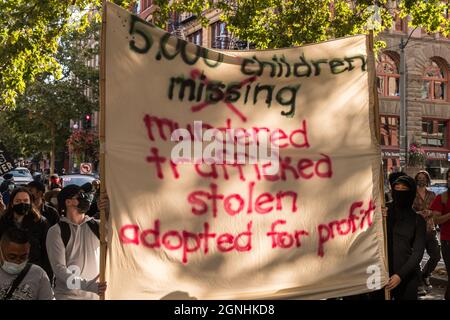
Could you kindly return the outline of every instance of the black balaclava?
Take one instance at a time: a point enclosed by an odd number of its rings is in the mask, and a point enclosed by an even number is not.
[[[408,176],[401,176],[394,182],[393,186],[400,183],[409,187],[409,190],[405,191],[398,191],[393,188],[392,192],[393,202],[395,206],[400,209],[411,209],[416,195],[416,184],[413,178]]]

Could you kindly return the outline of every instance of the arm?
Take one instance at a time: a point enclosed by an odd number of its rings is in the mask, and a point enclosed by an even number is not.
[[[413,273],[415,269],[420,263],[424,254],[426,238],[426,221],[422,218],[418,217],[415,230],[415,234],[413,246],[411,255],[406,263],[402,267],[398,273],[398,274],[402,280],[409,274]]]
[[[47,235],[46,246],[49,260],[54,273],[57,279],[67,284],[67,289],[71,289],[68,285],[78,286],[78,289],[95,293],[98,293],[98,287],[96,281],[89,281],[80,277],[76,274],[76,270],[71,267],[78,267],[76,266],[66,266],[66,249],[62,241],[60,227],[56,225],[51,227]]]
[[[446,214],[442,214],[438,211],[433,211],[433,219],[436,224],[443,224],[450,220],[450,212]]]
[[[0,216],[2,216],[6,208],[5,204],[4,204],[2,195],[0,192]]]

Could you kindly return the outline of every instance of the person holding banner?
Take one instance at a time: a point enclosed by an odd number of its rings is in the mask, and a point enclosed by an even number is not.
[[[417,300],[417,294],[419,282],[418,276],[419,266],[425,249],[426,223],[423,217],[417,213],[412,207],[416,194],[416,184],[413,178],[406,176],[401,176],[394,182],[392,192],[393,202],[387,205],[387,231],[389,267],[390,278],[386,288],[391,291],[391,295],[394,300]]]
[[[62,216],[60,222],[49,229],[46,243],[50,261],[56,277],[54,292],[56,300],[97,300],[106,290],[106,282],[98,282],[99,272],[99,257],[100,246],[98,221],[86,215],[91,204],[89,196],[78,185],[68,185],[62,189],[58,196],[59,211]]]

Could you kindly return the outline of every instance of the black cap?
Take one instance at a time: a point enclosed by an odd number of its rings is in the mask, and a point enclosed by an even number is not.
[[[59,210],[65,210],[65,200],[70,199],[77,195],[78,194],[83,191],[80,186],[72,184],[64,187],[57,195],[58,203]]]
[[[93,188],[93,187],[92,183],[88,182],[84,184],[81,187],[81,188],[83,191],[84,192],[88,193],[92,192]]]
[[[39,191],[43,193],[45,193],[45,185],[41,182],[37,181],[33,181],[27,184],[28,189],[29,188],[35,188]]]

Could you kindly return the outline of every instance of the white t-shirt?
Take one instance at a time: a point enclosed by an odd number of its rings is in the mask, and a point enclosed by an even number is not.
[[[33,264],[24,278],[13,293],[10,299],[13,300],[53,300],[54,296],[49,279],[45,271],[40,267]],[[0,299],[4,297],[17,275],[11,275],[0,268]]]

